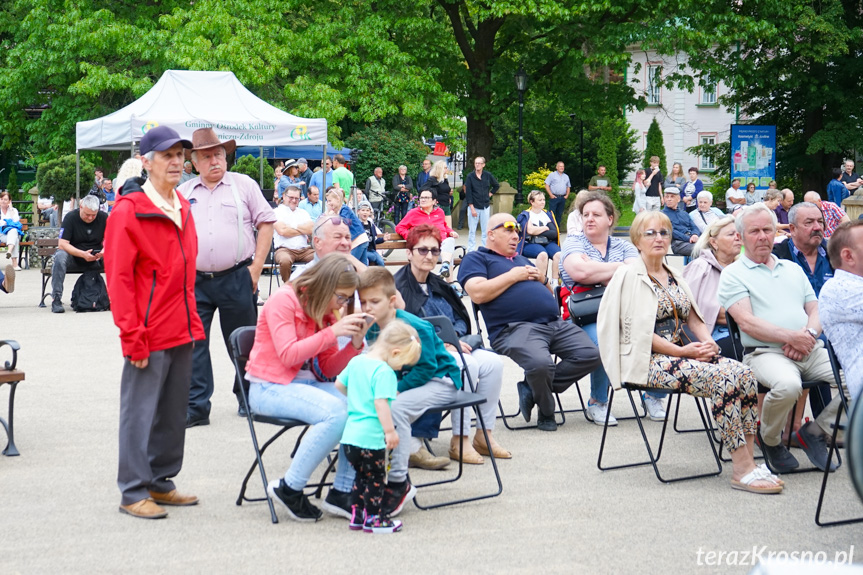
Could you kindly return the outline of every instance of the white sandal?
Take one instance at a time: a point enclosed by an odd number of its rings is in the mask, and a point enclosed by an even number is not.
[[[773,479],[764,476],[763,472],[757,467],[739,480],[732,479],[731,484],[732,488],[735,489],[760,494],[777,494],[782,492],[783,486],[778,484]],[[774,484],[770,487],[760,487],[752,484],[759,481],[768,481]]]

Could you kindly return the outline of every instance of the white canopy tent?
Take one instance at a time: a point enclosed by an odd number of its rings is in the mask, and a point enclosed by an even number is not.
[[[327,136],[327,123],[325,119],[311,119],[298,117],[281,110],[260,99],[243,86],[232,72],[167,70],[151,89],[136,101],[104,117],[76,123],[76,153],[85,150],[129,150],[133,153],[136,146],[148,129],[161,125],[173,128],[184,138],[189,139],[197,128],[213,127],[221,141],[235,139],[238,145],[273,146],[321,146],[322,156],[326,154]]]

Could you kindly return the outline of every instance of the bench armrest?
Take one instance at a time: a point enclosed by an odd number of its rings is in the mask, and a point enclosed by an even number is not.
[[[14,340],[0,340],[0,349],[4,346],[9,346],[12,351],[12,359],[11,363],[8,361],[5,362],[5,369],[10,371],[16,369],[17,361],[17,353],[19,349],[20,351],[20,346],[18,342]]]

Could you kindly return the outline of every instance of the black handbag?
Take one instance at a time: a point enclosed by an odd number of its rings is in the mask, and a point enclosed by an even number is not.
[[[577,325],[581,327],[596,323],[601,299],[605,291],[605,286],[600,286],[589,290],[576,293],[571,293],[568,300],[568,306],[571,319]]]

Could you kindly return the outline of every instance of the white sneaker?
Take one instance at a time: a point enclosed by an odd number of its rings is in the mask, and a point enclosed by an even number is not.
[[[663,400],[647,394],[642,394],[642,401],[648,417],[651,421],[664,421],[666,417],[666,412]]]
[[[585,412],[586,417],[597,425],[604,426],[605,424],[606,417],[608,417],[608,426],[617,426],[618,422],[614,416],[608,413],[608,403],[596,403],[588,403]]]

